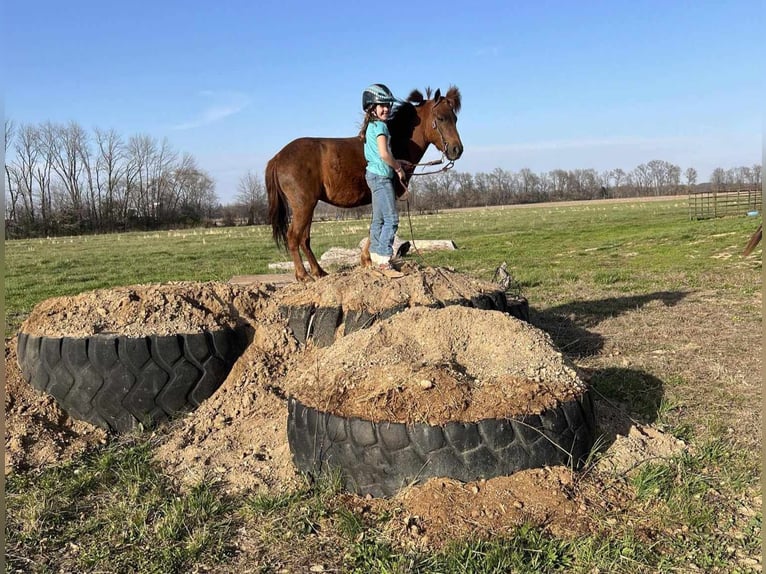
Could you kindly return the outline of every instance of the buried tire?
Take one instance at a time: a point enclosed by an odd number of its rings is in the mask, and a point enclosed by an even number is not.
[[[593,445],[595,434],[595,420],[591,395],[587,391],[577,398],[564,402],[539,414],[506,419],[485,419],[474,423],[450,422],[439,426],[370,421],[357,418],[344,418],[306,406],[294,398],[288,400],[288,440],[296,467],[301,471],[315,477],[328,472],[340,471],[345,489],[358,494],[385,497],[393,495],[403,487],[435,477],[449,477],[465,482],[507,475],[526,469],[557,465],[581,466]]]
[[[291,331],[300,344],[306,344],[309,340],[319,347],[330,346],[339,335],[344,336],[386,319],[409,308],[408,305],[397,306],[376,312],[365,310],[345,309],[341,306],[327,306],[308,304],[299,306],[283,305],[279,307],[280,314],[286,320]],[[479,294],[471,298],[459,298],[441,302],[433,308],[441,308],[452,305],[457,305],[486,310],[497,310],[529,323],[529,307],[527,299],[522,297],[508,297],[501,289],[494,292]]]
[[[523,321],[529,322],[529,307],[526,299],[509,295],[495,283],[482,280],[449,268],[435,267],[422,267],[410,261],[401,265],[402,277],[390,278],[372,269],[361,268],[335,273],[308,284],[293,284],[283,287],[271,298],[298,342],[303,345],[311,341],[315,347],[327,347],[344,337],[414,308],[440,309],[450,307],[462,307],[503,312]]]
[[[25,379],[36,389],[51,395],[70,416],[114,432],[122,433],[141,427],[151,427],[172,416],[194,408],[216,391],[226,378],[234,362],[244,350],[246,337],[234,328],[188,334],[135,337],[115,335],[94,335],[87,337],[50,337],[33,335],[22,332],[18,334],[18,362]]]

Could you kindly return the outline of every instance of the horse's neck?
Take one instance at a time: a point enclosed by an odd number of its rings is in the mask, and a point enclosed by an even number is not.
[[[409,141],[409,145],[407,147],[408,155],[412,156],[406,159],[412,163],[418,163],[422,158],[424,156],[429,144],[421,130],[416,129]]]
[[[408,151],[413,157],[407,159],[413,163],[418,163],[425,154],[430,142],[427,139],[425,134],[426,118],[424,116],[425,107],[417,108],[417,115],[419,120],[409,140]]]
[[[425,133],[425,118],[421,117],[421,110],[417,109],[417,116],[419,120],[409,136],[402,133],[396,134],[392,134],[392,139],[395,138],[397,143],[392,142],[392,150],[397,158],[406,160],[412,163],[418,163],[425,154],[430,143],[427,139]]]

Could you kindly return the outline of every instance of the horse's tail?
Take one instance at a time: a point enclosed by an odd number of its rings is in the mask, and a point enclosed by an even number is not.
[[[265,179],[265,183],[267,191],[269,207],[269,219],[272,226],[272,232],[273,238],[278,247],[287,247],[288,211],[288,207],[284,193],[281,188],[277,176],[276,157],[270,160],[266,166]]]

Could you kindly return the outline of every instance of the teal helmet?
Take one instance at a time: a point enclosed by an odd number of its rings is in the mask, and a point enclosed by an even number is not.
[[[362,107],[363,111],[367,111],[372,105],[379,104],[386,104],[393,105],[396,100],[388,87],[383,84],[372,84],[364,90],[362,98]]]

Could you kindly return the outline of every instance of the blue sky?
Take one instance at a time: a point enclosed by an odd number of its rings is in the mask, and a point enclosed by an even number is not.
[[[125,138],[142,133],[168,141],[175,151],[191,153],[216,182],[218,196],[224,204],[234,198],[238,181],[249,171],[262,174],[268,159],[293,138],[304,136],[352,136],[359,130],[361,92],[369,83],[383,82],[401,99],[413,89],[460,87],[464,102],[458,125],[466,151],[454,169],[471,173],[528,168],[535,172],[582,168],[630,170],[655,158],[698,170],[701,182],[715,169],[762,163],[763,122],[762,1],[473,1],[386,2],[366,5],[357,1],[132,0],[128,2],[8,0],[3,9],[4,116],[17,124],[74,121],[87,129],[114,129]],[[439,156],[433,149],[426,159]]]

